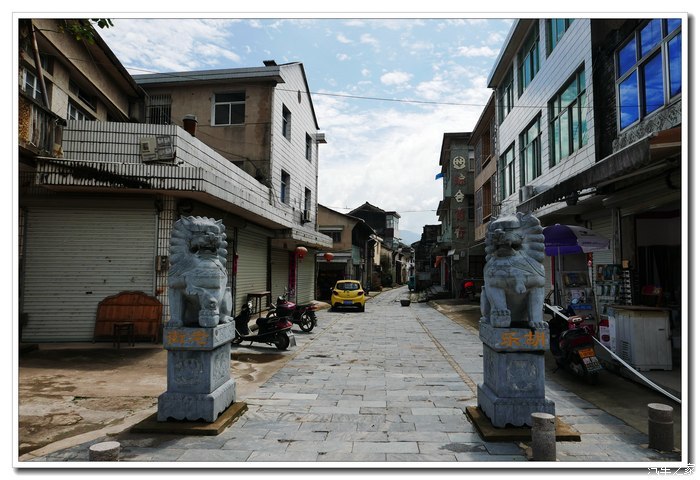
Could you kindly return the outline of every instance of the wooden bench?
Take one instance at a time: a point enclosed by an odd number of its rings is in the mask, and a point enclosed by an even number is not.
[[[159,341],[161,328],[162,304],[158,299],[138,291],[126,291],[103,299],[98,305],[93,340],[93,341],[110,339],[118,343],[118,336],[123,330],[119,328],[127,324],[133,324],[131,343],[134,338],[147,339],[155,343]]]

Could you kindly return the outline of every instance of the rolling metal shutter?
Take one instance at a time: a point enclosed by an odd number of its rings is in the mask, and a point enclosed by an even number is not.
[[[315,264],[316,250],[309,249],[304,259],[303,259],[298,262],[297,301],[301,304],[307,303],[315,299]]]
[[[138,202],[139,207],[121,208],[88,206],[47,208],[48,207],[27,208],[26,253],[23,300],[23,310],[28,316],[28,322],[23,331],[23,340],[33,342],[92,341],[97,305],[105,298],[123,291],[141,291],[149,295],[154,295],[155,271],[154,266],[156,239],[156,213],[151,204]]]
[[[285,250],[271,249],[271,293],[272,301],[275,302],[277,297],[283,295],[288,286],[289,278],[289,258],[291,252]]]
[[[594,273],[596,270],[596,266],[600,264],[613,264],[613,250],[615,238],[614,235],[614,229],[612,219],[612,215],[609,214],[603,217],[599,217],[591,220],[591,230],[601,235],[610,240],[610,249],[608,250],[593,252],[593,263]]]
[[[268,257],[267,253],[268,237],[262,229],[255,228],[252,224],[237,230],[236,251],[238,257],[236,281],[235,304],[238,313],[246,300],[248,293],[254,293],[268,290],[267,276],[268,270]]]

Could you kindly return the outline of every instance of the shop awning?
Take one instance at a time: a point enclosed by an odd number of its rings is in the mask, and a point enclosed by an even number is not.
[[[665,166],[664,160],[672,156],[679,155],[681,150],[681,127],[677,127],[650,135],[614,153],[585,170],[534,196],[517,206],[517,211],[525,213],[532,212],[544,206],[564,200],[582,190],[599,186],[618,180],[631,174],[641,174],[649,171],[655,167],[660,168]]]

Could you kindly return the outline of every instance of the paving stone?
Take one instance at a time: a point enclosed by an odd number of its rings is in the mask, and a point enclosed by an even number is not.
[[[217,437],[167,437],[151,438],[124,436],[123,455],[125,461],[160,462],[223,462],[245,467],[245,462],[323,462],[331,464],[393,462],[433,464],[443,462],[463,468],[507,462],[528,462],[521,445],[511,442],[484,442],[465,414],[465,407],[476,405],[475,385],[483,383],[482,347],[477,330],[457,325],[428,305],[419,303],[412,307],[409,315],[396,307],[396,301],[405,289],[396,289],[374,297],[369,305],[373,314],[342,318],[323,310],[318,312],[320,324],[309,336],[299,336],[296,352],[292,351],[288,362],[246,398],[249,410]],[[677,454],[663,454],[644,447],[646,436],[550,380],[545,380],[545,395],[555,402],[556,414],[581,433],[581,442],[558,442],[557,457],[559,462],[667,462],[680,460]],[[87,443],[33,460],[42,461],[87,462]]]
[[[347,441],[327,440],[323,441],[297,441],[291,442],[287,448],[286,452],[303,451],[307,451],[319,453],[326,452],[339,452],[348,453],[353,451],[353,442]]]

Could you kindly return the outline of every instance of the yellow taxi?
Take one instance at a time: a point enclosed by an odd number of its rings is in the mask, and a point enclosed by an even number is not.
[[[365,292],[358,280],[338,280],[332,290],[331,301],[331,309],[333,310],[344,307],[349,307],[358,308],[359,312],[364,312],[365,308],[366,297]]]

